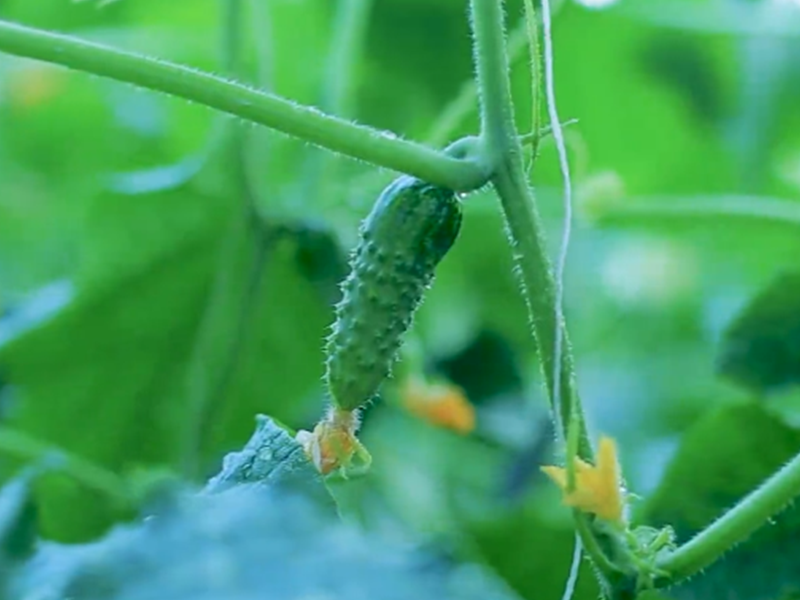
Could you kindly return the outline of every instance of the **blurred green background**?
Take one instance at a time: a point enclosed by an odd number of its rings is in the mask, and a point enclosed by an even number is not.
[[[245,444],[259,412],[297,428],[311,428],[323,409],[323,341],[359,222],[392,175],[253,126],[237,124],[191,103],[35,62],[0,55],[0,419],[6,425],[123,474],[165,468],[188,471],[200,481],[217,471],[223,454]],[[682,538],[699,529],[800,449],[800,398],[792,388],[800,373],[800,288],[798,277],[800,168],[800,4],[781,0],[623,0],[600,6],[566,0],[557,6],[554,29],[560,117],[580,121],[566,129],[578,209],[566,277],[566,311],[590,430],[617,438],[628,487],[641,497],[634,511],[656,522],[673,522]],[[559,598],[571,556],[570,515],[537,471],[551,455],[545,396],[496,198],[488,189],[467,197],[462,237],[444,262],[413,329],[428,368],[464,387],[479,416],[476,431],[465,437],[424,424],[388,398],[366,413],[363,440],[374,456],[373,472],[344,491],[344,502],[370,528],[409,531],[487,563],[524,598]],[[345,0],[253,0],[247,4],[239,78],[418,141],[441,136],[443,115],[472,74],[466,0],[363,0],[363,30],[350,63],[331,65]],[[61,0],[2,0],[0,17],[223,73],[220,1],[119,0],[106,6]],[[93,539],[120,517],[104,498],[55,475],[39,485],[41,534],[68,543]],[[552,141],[546,138],[530,175],[554,253],[562,227],[561,185]],[[519,45],[512,73],[518,128],[527,132],[532,123],[530,62]],[[792,514],[780,532],[761,536],[757,555],[791,556]],[[752,298],[778,280],[774,298],[726,337],[728,326]],[[745,597],[776,598],[800,581],[794,564],[769,577],[779,587]],[[468,114],[437,143],[477,132],[476,98]],[[230,131],[246,139],[246,175],[231,151]],[[764,581],[765,560],[751,559],[757,570],[735,569],[747,581]],[[510,30],[522,24],[522,1],[507,2]],[[580,579],[579,598],[596,597],[588,567]],[[21,464],[17,457],[1,455],[0,472],[9,478]],[[757,215],[775,204],[788,216],[766,219]],[[723,214],[733,205],[746,207],[737,218]],[[350,84],[333,102],[341,81]]]

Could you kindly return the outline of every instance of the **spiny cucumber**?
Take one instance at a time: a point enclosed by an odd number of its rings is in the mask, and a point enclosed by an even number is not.
[[[410,176],[401,176],[385,188],[360,228],[358,245],[351,257],[349,274],[342,284],[343,297],[336,307],[336,319],[327,343],[327,362],[326,381],[333,405],[345,410],[354,410],[374,397],[384,379],[388,377],[405,333],[411,326],[413,317],[434,277],[434,270],[456,240],[462,220],[461,203],[454,191],[426,183]]]

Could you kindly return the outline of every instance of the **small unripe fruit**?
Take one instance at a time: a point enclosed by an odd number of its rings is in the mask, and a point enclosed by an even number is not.
[[[374,397],[383,381],[389,376],[404,335],[411,325],[413,317],[433,279],[435,269],[456,240],[462,220],[461,202],[453,191],[428,184],[409,176],[401,176],[384,189],[370,213],[361,226],[359,243],[351,259],[351,271],[342,285],[343,296],[336,308],[336,319],[327,346],[327,385],[333,404],[344,410],[354,410]]]

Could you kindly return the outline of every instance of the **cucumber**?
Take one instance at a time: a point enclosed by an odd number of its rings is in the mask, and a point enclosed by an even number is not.
[[[401,176],[385,188],[360,228],[358,244],[350,259],[350,272],[342,285],[343,297],[336,307],[336,319],[327,342],[326,381],[333,405],[345,410],[354,410],[370,400],[376,395],[381,384],[390,374],[405,333],[410,327],[425,292],[432,283],[435,269],[457,238],[462,219],[461,203],[454,191],[429,184],[409,176]]]

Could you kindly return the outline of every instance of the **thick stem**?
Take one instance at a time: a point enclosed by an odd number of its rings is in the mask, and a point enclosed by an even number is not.
[[[563,439],[567,439],[571,411],[579,418],[579,456],[590,461],[593,453],[585,428],[585,422],[576,387],[572,354],[563,322],[557,323],[555,284],[540,219],[525,174],[522,158],[522,147],[517,134],[510,88],[508,58],[506,53],[502,7],[498,0],[471,0],[471,11],[475,45],[475,58],[481,101],[482,140],[485,154],[484,161],[495,169],[491,180],[501,201],[537,345],[541,365],[553,411],[560,413]],[[584,547],[596,567],[607,579],[618,574],[602,552],[584,515],[576,514],[576,525]],[[556,406],[554,380],[555,360],[560,360],[560,400]],[[560,356],[555,355],[555,327],[562,327],[562,341]]]
[[[539,37],[539,24],[536,12],[532,0],[524,0],[526,33],[527,34],[531,67],[531,92],[532,96],[531,105],[531,122],[530,135],[534,136],[532,156],[536,158],[538,148],[541,113],[541,64],[542,60]],[[551,127],[555,127],[556,123],[552,123]]]
[[[501,202],[506,218],[508,230],[514,247],[515,257],[535,337],[542,370],[548,392],[552,402],[554,390],[555,336],[556,331],[555,312],[556,293],[551,264],[546,252],[545,240],[540,217],[534,207],[532,194],[526,182],[523,167],[519,158],[509,158],[500,165],[492,180]],[[574,408],[579,416],[580,426],[578,450],[580,457],[590,461],[593,453],[586,430],[582,410],[577,392],[572,351],[567,335],[564,329],[561,356],[562,366],[560,372],[561,385],[560,406],[552,409],[560,411],[563,436],[567,437],[567,427],[570,421],[570,406]]]
[[[553,373],[556,324],[555,286],[551,264],[547,255],[545,239],[540,218],[536,210],[532,193],[527,183],[522,160],[522,151],[513,117],[513,107],[508,76],[508,62],[504,45],[502,10],[497,0],[472,0],[472,15],[475,39],[475,54],[478,84],[481,91],[482,133],[489,162],[495,169],[492,182],[500,198],[520,275],[524,294],[528,307],[544,377],[552,401],[554,386]],[[576,410],[582,413],[577,394],[571,348],[564,331],[564,342],[561,357],[561,422],[565,427],[569,422],[569,411],[573,401]],[[585,431],[584,419],[581,418],[580,457],[591,460],[592,449]]]
[[[423,145],[400,139],[390,133],[378,131],[327,115],[312,107],[301,105],[286,99],[183,66],[118,50],[72,37],[6,22],[0,20],[0,52],[52,63],[180,97],[255,122],[328,149],[390,169],[410,174],[432,183],[463,191],[475,189],[487,181],[487,171],[475,162],[455,159]]]
[[[513,155],[521,156],[521,146],[518,140],[514,118],[509,75],[510,67],[506,49],[505,31],[501,1],[495,0],[472,0],[471,5],[472,26],[475,41],[474,46],[474,59],[476,67],[476,79],[480,97],[481,135],[493,167],[498,168],[501,162],[514,162]]]
[[[700,571],[711,564],[736,545],[745,540],[774,516],[780,512],[794,499],[800,494],[800,455],[798,455],[777,472],[760,487],[748,495],[723,516],[682,546],[662,560],[657,566],[669,574],[669,579],[666,584],[671,585]]]
[[[452,140],[452,137],[469,117],[474,113],[477,106],[478,89],[475,81],[471,79],[463,84],[459,92],[445,108],[436,120],[425,139],[428,144],[435,147],[440,147]],[[508,36],[507,51],[509,58],[509,62],[512,66],[524,57],[529,42],[528,33],[528,24],[524,18],[521,22]],[[565,4],[564,0],[555,0],[552,7],[554,15]],[[532,136],[536,135],[535,128],[532,128],[532,132],[526,135]]]

